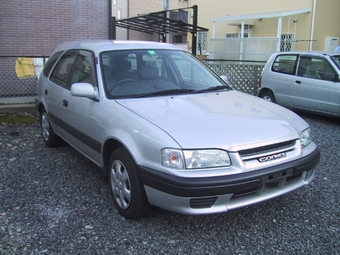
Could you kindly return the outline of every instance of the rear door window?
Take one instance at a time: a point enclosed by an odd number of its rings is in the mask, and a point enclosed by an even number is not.
[[[284,54],[286,55],[278,55],[273,63],[272,67],[272,71],[275,72],[287,74],[295,75],[296,71],[298,56],[297,54],[288,55]]]

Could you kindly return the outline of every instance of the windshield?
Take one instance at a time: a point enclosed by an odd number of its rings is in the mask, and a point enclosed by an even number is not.
[[[332,61],[336,64],[337,67],[340,71],[340,55],[334,55],[336,56],[331,56]]]
[[[108,99],[109,98],[144,97],[155,96],[174,95],[192,93],[207,93],[216,90],[230,90],[227,84],[200,61],[187,52],[179,50],[125,50],[123,51],[110,51],[101,53],[100,59],[103,81]]]

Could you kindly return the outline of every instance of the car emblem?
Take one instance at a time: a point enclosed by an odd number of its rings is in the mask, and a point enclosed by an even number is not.
[[[286,153],[282,152],[283,153],[279,153],[271,155],[258,158],[258,161],[261,162],[265,162],[277,159],[282,158],[286,156]]]

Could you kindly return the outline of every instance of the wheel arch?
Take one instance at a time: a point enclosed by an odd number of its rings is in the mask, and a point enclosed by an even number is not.
[[[113,138],[109,138],[111,139],[106,140],[103,146],[103,154],[102,152],[104,168],[103,171],[106,176],[108,175],[108,166],[111,154],[113,151],[121,147],[125,148],[130,154],[132,158],[134,158],[133,157],[130,152],[123,143]]]
[[[266,87],[262,88],[261,89],[258,96],[261,97],[263,97],[261,96],[265,93],[272,93],[274,95],[273,91],[269,88],[264,88]]]
[[[276,98],[273,91],[269,88],[262,88],[259,93],[258,95],[260,98],[264,98],[267,94],[268,97],[268,94],[271,99],[270,101],[274,103],[277,103]]]
[[[42,113],[40,112],[44,109],[46,109],[42,102],[39,102],[39,103],[36,108],[38,113]]]

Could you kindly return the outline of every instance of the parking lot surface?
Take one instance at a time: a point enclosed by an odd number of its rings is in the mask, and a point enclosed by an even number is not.
[[[298,113],[310,124],[314,141],[321,149],[321,160],[317,168],[316,177],[311,184],[298,190],[270,201],[221,214],[198,216],[181,215],[156,208],[150,216],[137,221],[127,220],[120,216],[114,206],[107,181],[100,169],[67,145],[56,148],[46,148],[42,140],[38,122],[31,124],[8,124],[0,123],[0,254],[227,254],[340,254],[340,190],[338,185],[340,165],[340,120],[321,116]]]

